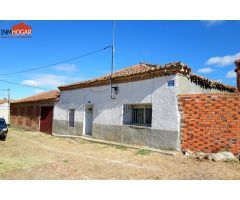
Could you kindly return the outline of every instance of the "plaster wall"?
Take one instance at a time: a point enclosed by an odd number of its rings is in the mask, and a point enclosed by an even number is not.
[[[9,119],[9,107],[8,103],[2,103],[4,104],[0,104],[0,117],[3,117],[8,125],[9,122],[10,124]]]
[[[179,145],[179,115],[177,107],[177,80],[175,75],[162,77],[134,82],[132,82],[117,84],[119,88],[119,92],[116,96],[116,99],[110,99],[110,85],[105,86],[77,89],[73,90],[61,91],[60,98],[54,109],[54,120],[53,131],[55,134],[70,135],[82,135],[82,130],[79,130],[84,124],[84,118],[85,106],[89,104],[93,105],[93,137],[97,138],[106,139],[122,142],[122,140],[118,139],[121,134],[122,130],[124,130],[124,135],[131,134],[133,143],[140,143],[144,145],[152,146],[151,143],[146,143],[144,138],[152,136],[151,140],[153,141],[159,136],[158,133],[162,135],[172,134],[171,137],[165,137],[172,141],[164,141],[164,147],[173,149],[178,149]],[[143,138],[143,142],[139,139],[134,127],[128,127],[123,124],[123,104],[138,104],[143,103],[152,104],[152,126],[149,128],[142,128],[139,137]],[[71,130],[67,127],[68,115],[69,109],[75,109],[75,123],[78,124],[75,129],[77,130]],[[170,80],[175,80],[175,86],[168,86],[167,82]],[[153,145],[160,148],[161,144]],[[124,125],[127,128],[119,128]]]

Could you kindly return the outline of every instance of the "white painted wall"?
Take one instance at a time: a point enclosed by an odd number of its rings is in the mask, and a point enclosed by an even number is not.
[[[5,104],[0,104],[0,118],[4,117],[3,118],[5,119],[6,123],[9,123],[9,108],[8,103],[3,103]]]
[[[186,77],[179,75],[177,75],[178,88],[177,93],[180,94],[199,94],[214,93],[218,93],[222,92],[222,91],[215,89],[206,89],[192,82]]]
[[[54,119],[68,121],[68,108],[76,109],[75,114],[75,121],[83,122],[85,104],[89,102],[94,105],[93,112],[93,123],[111,125],[122,125],[123,111],[123,104],[146,103],[152,103],[152,129],[179,131],[179,116],[177,106],[177,95],[176,82],[177,80],[175,75],[170,76],[162,77],[141,81],[117,84],[119,87],[119,93],[114,100],[110,98],[110,86],[105,86],[62,91],[59,102],[55,104],[54,113]],[[175,80],[175,86],[169,88],[167,85],[167,80]]]

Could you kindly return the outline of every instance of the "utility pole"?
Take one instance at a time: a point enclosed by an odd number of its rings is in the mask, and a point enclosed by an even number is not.
[[[7,89],[8,93],[8,102],[10,105],[10,89]]]
[[[115,53],[115,21],[113,21],[113,25],[112,38],[112,57],[111,70],[110,85],[110,94],[112,95],[110,95],[112,99],[114,99],[113,95],[112,86],[112,78],[114,66],[115,62],[114,64],[115,61],[114,59]]]

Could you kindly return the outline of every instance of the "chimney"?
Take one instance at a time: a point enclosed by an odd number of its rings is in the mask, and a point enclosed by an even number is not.
[[[235,71],[237,76],[237,84],[238,92],[240,92],[240,59],[237,59],[235,62],[236,67]]]

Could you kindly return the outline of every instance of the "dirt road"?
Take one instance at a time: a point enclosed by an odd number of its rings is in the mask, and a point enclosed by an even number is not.
[[[8,137],[5,142],[0,141],[0,179],[240,179],[240,163],[228,163],[224,162],[218,163],[207,161],[200,161],[180,155],[176,156],[172,156],[118,146],[108,145],[90,142],[82,139],[73,139],[56,137],[37,132],[21,131],[14,129],[10,129]]]

